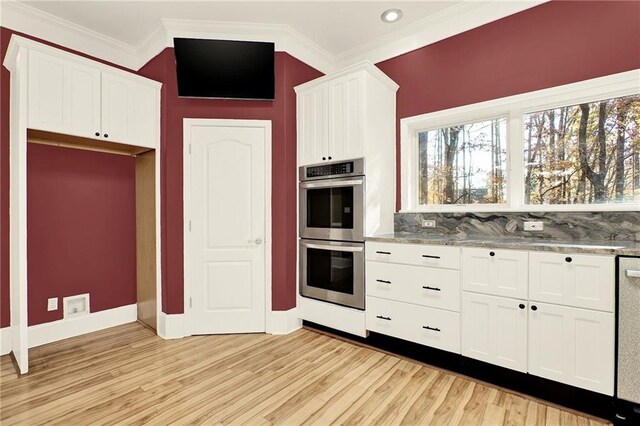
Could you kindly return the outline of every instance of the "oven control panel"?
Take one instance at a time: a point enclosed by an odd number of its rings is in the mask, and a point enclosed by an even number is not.
[[[358,159],[356,160],[345,161],[339,162],[322,164],[316,165],[304,166],[300,168],[300,181],[337,177],[340,177],[346,175],[364,175],[364,170],[363,159]]]

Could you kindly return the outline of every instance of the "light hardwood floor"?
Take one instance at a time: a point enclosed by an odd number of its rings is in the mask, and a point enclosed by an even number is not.
[[[139,324],[130,324],[36,348],[31,351],[30,374],[18,379],[8,355],[1,358],[0,422],[3,426],[50,423],[64,425],[133,424],[240,424],[259,425],[338,424],[421,425],[425,424],[500,425],[559,424],[592,425],[603,424],[595,419],[569,412],[453,374],[304,329],[285,336],[274,336],[261,334],[204,336],[164,341]]]

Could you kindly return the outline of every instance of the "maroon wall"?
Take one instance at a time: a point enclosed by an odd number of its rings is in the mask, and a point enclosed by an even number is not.
[[[640,2],[586,1],[553,1],[377,64],[388,75],[399,84],[397,103],[397,119],[522,93],[640,68]],[[398,128],[397,137],[397,208],[400,209],[400,149]]]
[[[27,165],[28,288],[29,326],[63,318],[62,297],[89,293],[91,312],[103,310],[136,303],[135,187],[135,161],[132,157],[40,145],[28,144]],[[47,312],[48,297],[59,297],[59,310]]]
[[[163,244],[163,311],[170,314],[183,313],[183,292],[184,282],[183,259],[183,144],[183,129],[182,122],[184,118],[259,119],[272,121],[272,239],[272,304],[274,310],[285,310],[295,307],[296,211],[295,198],[296,174],[295,95],[292,87],[320,76],[319,72],[283,52],[276,52],[276,100],[272,102],[178,98],[175,70],[175,56],[172,48],[167,48],[142,68],[139,73],[164,83],[162,122],[162,145],[163,161],[162,168],[163,216],[162,220]]]

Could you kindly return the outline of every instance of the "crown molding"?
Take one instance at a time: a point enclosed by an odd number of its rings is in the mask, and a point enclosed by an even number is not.
[[[284,51],[326,74],[345,67],[365,61],[377,63],[422,47],[452,36],[544,3],[549,0],[497,1],[467,0],[443,10],[439,13],[335,56],[324,49],[288,25],[167,19],[162,19],[137,45],[131,45],[60,18],[15,0],[2,0],[0,4],[1,12],[0,23],[3,27],[48,41],[136,71],[167,47],[173,47],[173,37],[214,38],[275,42],[276,51]]]
[[[449,7],[437,13],[398,30],[377,38],[340,54],[334,58],[338,69],[366,60],[376,63],[398,56],[461,33],[547,2],[550,0],[494,1],[467,0]]]
[[[395,93],[398,89],[399,85],[383,72],[378,67],[368,60],[366,60],[348,66],[334,72],[299,85],[294,88],[295,92],[299,93],[306,90],[311,87],[321,84],[326,81],[341,77],[353,73],[360,71],[365,71]]]
[[[1,0],[0,5],[0,26],[63,46],[70,49],[131,69],[137,69],[136,66],[139,62],[137,53],[133,46],[50,14],[23,3],[12,0]]]

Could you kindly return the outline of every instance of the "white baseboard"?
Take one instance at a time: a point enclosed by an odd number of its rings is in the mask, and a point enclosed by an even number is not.
[[[11,352],[12,348],[11,327],[0,328],[0,355],[5,355]]]
[[[286,311],[272,311],[267,319],[266,332],[270,334],[288,334],[294,332],[302,327],[302,322],[297,307]]]
[[[70,318],[28,327],[28,340],[30,348],[72,337],[120,325],[137,321],[137,304],[129,305],[88,314],[80,317]]]
[[[298,306],[300,317],[304,320],[310,321],[321,325],[352,334],[363,337],[367,337],[367,333],[365,323],[365,312],[360,310],[345,307],[304,297],[298,297]]]
[[[157,331],[158,335],[164,339],[176,339],[186,337],[184,314],[167,314],[161,311],[158,323],[158,329]]]

